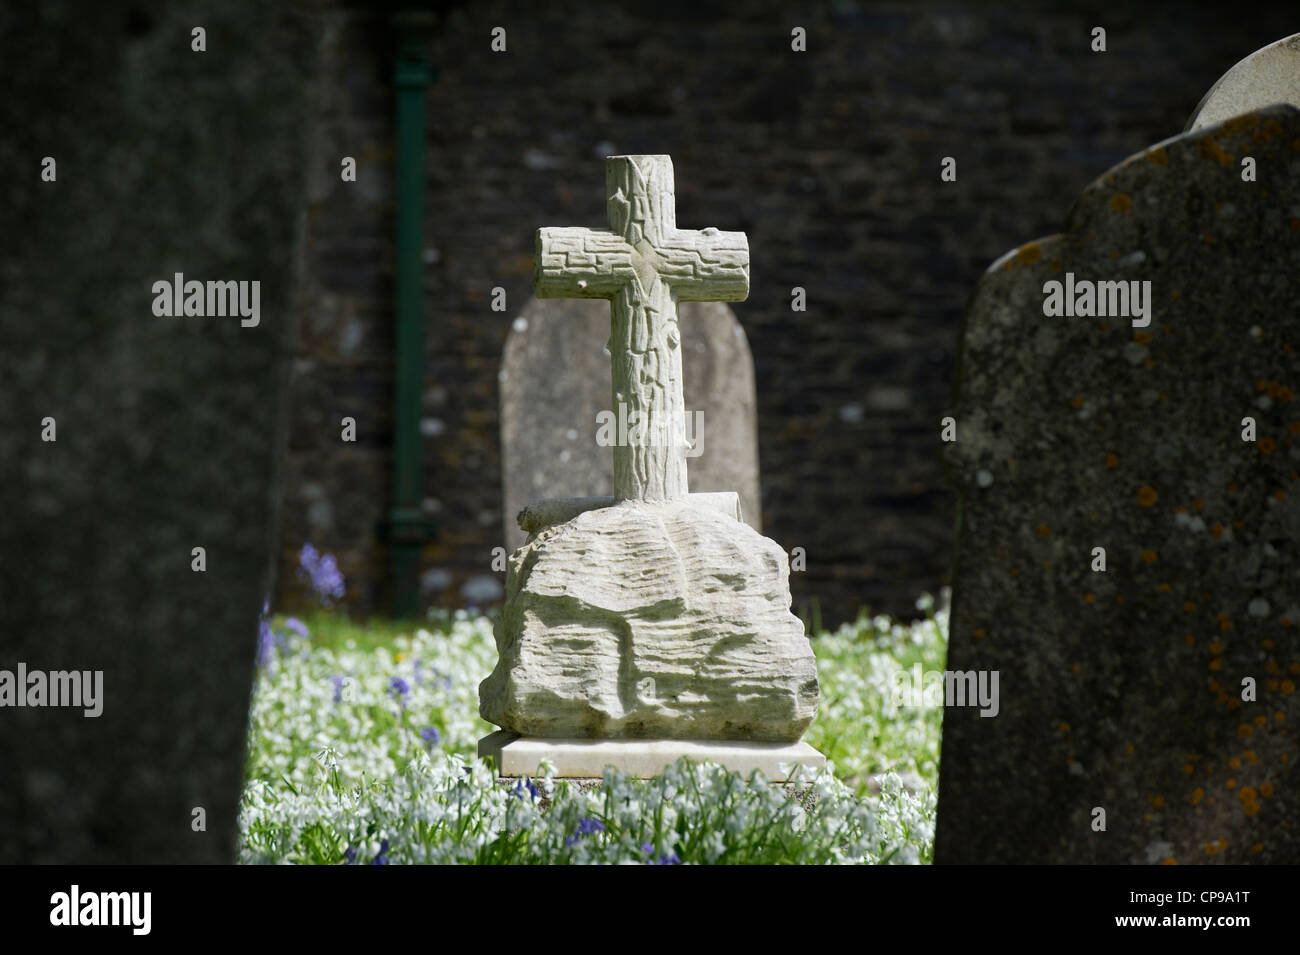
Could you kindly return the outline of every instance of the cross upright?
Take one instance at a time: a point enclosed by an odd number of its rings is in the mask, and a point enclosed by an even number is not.
[[[534,288],[539,297],[604,298],[611,302],[611,369],[614,415],[643,424],[642,440],[618,440],[614,447],[614,501],[675,499],[687,496],[687,465],[678,301],[742,301],[749,292],[749,252],[746,234],[708,228],[697,231],[676,228],[673,166],[667,154],[606,157],[607,230],[578,227],[540,228],[536,237]]]

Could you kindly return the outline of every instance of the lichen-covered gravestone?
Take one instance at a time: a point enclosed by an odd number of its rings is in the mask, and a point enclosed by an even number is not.
[[[509,560],[506,607],[497,625],[498,665],[480,687],[481,715],[503,729],[480,742],[480,754],[493,756],[502,775],[535,772],[540,758],[550,759],[563,776],[598,776],[606,763],[639,774],[654,774],[680,755],[709,758],[742,771],[758,769],[779,780],[783,763],[822,764],[823,758],[799,739],[815,714],[818,681],[810,643],[790,609],[787,559],[780,547],[737,519],[736,495],[689,495],[678,302],[744,299],[749,287],[748,243],[743,233],[676,228],[671,160],[666,156],[620,156],[606,160],[609,229],[543,228],[537,236],[535,287],[538,295],[609,299],[611,316],[612,405],[641,426],[613,446],[614,492],[610,500],[543,502],[527,510],[522,521],[532,536]]]
[[[511,552],[523,544],[527,535],[517,522],[521,510],[532,502],[546,498],[612,496],[611,449],[597,440],[610,430],[601,426],[617,413],[611,406],[608,379],[610,318],[608,304],[596,300],[532,298],[525,304],[506,341],[500,374],[502,459],[505,544]],[[734,491],[739,495],[743,520],[761,532],[756,401],[753,362],[744,332],[731,308],[723,302],[685,302],[680,305],[684,390],[689,438],[694,442],[688,461],[689,485],[697,491]]]
[[[997,261],[982,279],[966,313],[958,370],[957,440],[946,447],[960,499],[948,670],[999,672],[997,715],[954,705],[945,710],[935,861],[1044,863],[1279,862],[1300,859],[1300,796],[1295,781],[1300,665],[1300,368],[1300,111],[1280,105],[1167,140],[1129,159],[1089,186],[1073,209],[1065,233],[1025,245]]]
[[[5,389],[0,405],[0,582],[0,863],[231,863],[234,859],[259,614],[269,581],[284,439],[284,393],[295,226],[301,211],[305,121],[314,45],[309,25],[288,10],[248,16],[233,6],[210,5],[201,18],[186,4],[123,8],[122,4],[20,5],[0,16],[0,61],[13,65],[0,106],[0,168],[6,170],[5,278],[0,283],[0,357]],[[194,50],[196,22],[206,29],[206,50]]]

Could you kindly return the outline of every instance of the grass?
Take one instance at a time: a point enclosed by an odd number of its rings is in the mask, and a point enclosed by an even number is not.
[[[654,780],[635,780],[609,770],[601,786],[589,791],[546,777],[503,788],[473,755],[477,739],[493,729],[477,716],[477,685],[496,662],[490,618],[462,611],[436,615],[420,630],[383,620],[357,624],[327,612],[309,616],[299,637],[280,619],[272,625],[281,639],[260,672],[252,706],[246,786],[241,808],[241,861],[314,864],[428,862],[487,863],[720,863],[929,862],[932,856],[940,709],[896,708],[890,701],[895,672],[918,662],[927,670],[944,666],[946,616],[942,612],[911,626],[870,616],[814,638],[822,696],[817,719],[804,738],[828,756],[828,770],[797,781],[802,800],[758,777],[747,780],[714,766],[682,762]]]

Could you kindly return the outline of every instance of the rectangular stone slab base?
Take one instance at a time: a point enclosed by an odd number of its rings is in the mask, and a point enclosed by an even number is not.
[[[606,766],[612,766],[627,774],[643,778],[656,776],[682,756],[698,761],[709,760],[746,776],[759,769],[772,782],[786,781],[788,774],[781,772],[781,764],[795,764],[818,770],[825,765],[825,757],[804,741],[788,743],[710,740],[642,739],[614,740],[578,739],[545,739],[519,736],[507,731],[499,730],[478,741],[478,756],[494,758],[498,777],[534,776],[543,757],[551,762],[561,778],[600,778]]]

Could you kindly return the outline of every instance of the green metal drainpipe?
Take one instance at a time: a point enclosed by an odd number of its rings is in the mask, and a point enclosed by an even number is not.
[[[394,62],[396,166],[395,182],[396,226],[395,282],[395,373],[392,496],[383,534],[389,548],[391,613],[398,618],[418,617],[421,607],[417,574],[421,546],[433,536],[434,526],[423,514],[424,476],[422,439],[420,429],[425,351],[422,269],[425,172],[424,125],[427,89],[435,77],[427,48],[433,19],[430,14],[406,13],[395,15],[396,49]]]

